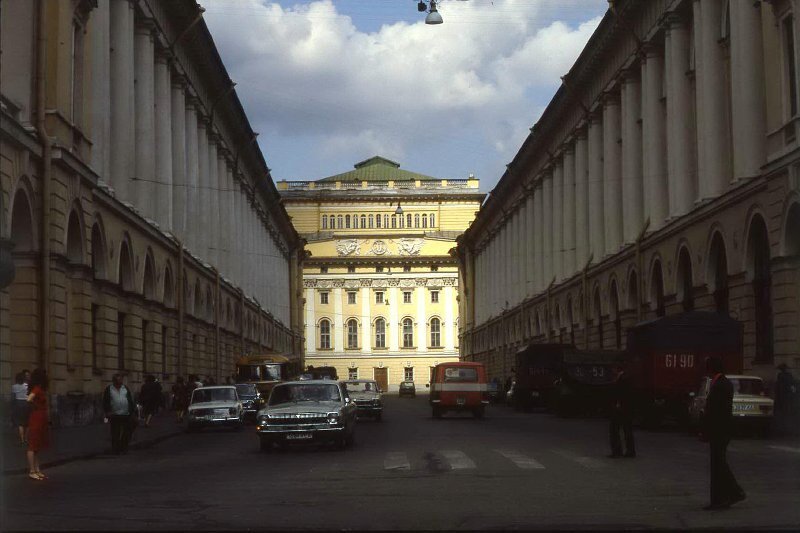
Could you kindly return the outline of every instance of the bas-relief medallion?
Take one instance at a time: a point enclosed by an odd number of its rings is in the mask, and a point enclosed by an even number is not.
[[[389,250],[387,246],[385,241],[381,240],[375,240],[370,248],[370,252],[375,255],[385,255]]]

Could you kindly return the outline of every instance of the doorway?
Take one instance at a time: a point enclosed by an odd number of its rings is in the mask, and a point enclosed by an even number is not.
[[[384,367],[375,367],[374,370],[374,378],[381,390],[385,392],[388,391],[388,369]]]

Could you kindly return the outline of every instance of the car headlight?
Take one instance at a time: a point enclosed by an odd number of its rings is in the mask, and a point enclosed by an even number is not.
[[[340,415],[337,413],[328,413],[327,417],[329,425],[335,425],[339,423],[340,421]]]

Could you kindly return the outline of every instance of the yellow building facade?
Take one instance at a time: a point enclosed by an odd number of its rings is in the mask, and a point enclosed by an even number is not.
[[[378,156],[356,164],[352,171],[315,181],[280,181],[277,185],[296,230],[307,242],[303,273],[305,330],[305,359],[307,365],[335,367],[340,378],[375,378],[386,390],[395,391],[401,381],[412,380],[422,389],[429,382],[430,368],[441,362],[458,360],[458,310],[459,290],[457,261],[451,253],[456,239],[471,223],[484,198],[476,178],[444,180],[404,170],[395,162]]]

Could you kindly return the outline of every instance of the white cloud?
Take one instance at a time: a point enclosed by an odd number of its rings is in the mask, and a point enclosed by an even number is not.
[[[559,76],[566,73],[600,20],[596,17],[575,27],[559,22],[542,26],[540,2],[512,0],[495,0],[491,6],[474,2],[448,2],[440,8],[447,23],[437,26],[403,22],[390,23],[371,33],[361,32],[349,17],[339,13],[331,0],[321,0],[289,7],[263,0],[238,0],[234,3],[206,0],[206,19],[255,129],[281,136],[319,137],[322,148],[314,157],[346,152],[352,162],[375,153],[410,157],[401,161],[407,169],[425,171],[413,166],[413,153],[419,140],[442,143],[442,155],[459,160],[458,168],[438,174],[448,178],[466,166],[498,174],[484,177],[494,182],[502,171],[498,161],[510,161],[557,85]],[[279,154],[269,153],[278,178],[294,178],[281,172]],[[339,172],[342,168],[330,168],[319,176]],[[486,166],[488,159],[494,162],[490,171]],[[451,147],[447,139],[459,138]],[[530,96],[537,91],[540,102]]]

